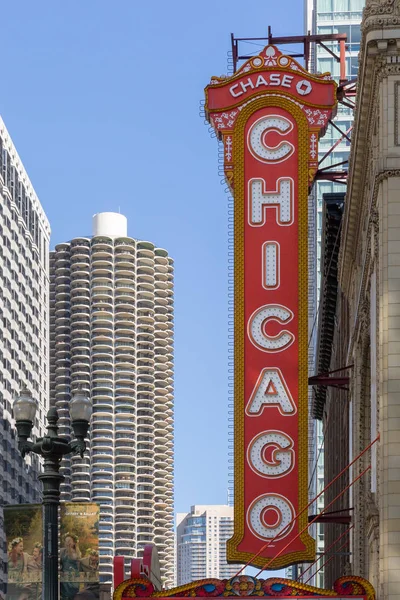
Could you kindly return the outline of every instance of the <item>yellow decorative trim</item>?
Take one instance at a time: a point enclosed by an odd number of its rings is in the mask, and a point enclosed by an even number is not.
[[[302,597],[309,594],[330,598],[362,596],[369,600],[375,600],[376,596],[373,586],[363,578],[354,576],[345,576],[336,581],[333,589],[328,590],[319,588],[303,583],[281,578],[257,579],[250,576],[239,576],[229,580],[207,579],[200,580],[166,590],[155,591],[153,586],[146,578],[128,580],[121,583],[116,589],[113,596],[113,600],[123,600],[133,598],[174,598],[178,597],[197,598],[237,598],[241,596],[258,598],[275,596],[279,597],[284,596]],[[284,586],[281,596],[275,592],[276,584]]]
[[[367,600],[376,600],[376,596],[374,588],[370,582],[361,577],[349,575],[348,576],[344,576],[335,581],[334,586],[335,593],[339,595],[348,595],[349,590],[349,586],[351,586],[352,595],[366,595]]]
[[[295,60],[291,60],[291,64],[292,62],[301,68],[299,70],[295,69],[290,70],[289,66],[285,65],[285,66],[278,65],[272,66],[267,66],[265,65],[260,68],[253,67],[246,71],[243,68],[246,63],[241,66],[241,68],[232,75],[228,77],[211,76],[212,87],[220,87],[224,84],[229,83],[238,79],[241,77],[257,74],[267,71],[273,71],[295,74],[305,76],[315,82],[332,84],[333,79],[326,79],[333,76],[330,72],[326,72],[319,74],[311,73],[307,71]],[[282,57],[291,58],[285,55],[281,55]]]
[[[244,504],[244,462],[245,458],[244,435],[245,402],[244,395],[244,337],[245,333],[244,312],[244,209],[245,195],[244,164],[245,126],[250,116],[259,109],[277,106],[289,112],[296,120],[298,127],[298,200],[299,272],[298,276],[299,296],[298,331],[299,351],[298,408],[299,444],[297,460],[299,467],[299,512],[308,504],[308,176],[309,162],[308,139],[308,125],[306,117],[300,108],[288,99],[275,97],[271,98],[265,97],[254,101],[244,107],[238,118],[233,135],[234,139],[234,179],[235,183],[234,206],[234,245],[235,249],[234,268],[234,332],[235,337],[234,354],[234,478],[235,482],[234,499],[234,535],[227,542],[227,557],[230,562],[247,563],[250,559],[252,565],[262,568],[267,562],[265,558],[257,557],[252,560],[254,554],[235,550],[244,536],[245,509]],[[277,569],[300,561],[313,561],[315,554],[315,541],[306,531],[299,537],[306,547],[306,551],[295,552],[279,557],[271,563],[269,569]],[[298,519],[298,531],[302,530],[308,524],[308,515],[306,510]]]

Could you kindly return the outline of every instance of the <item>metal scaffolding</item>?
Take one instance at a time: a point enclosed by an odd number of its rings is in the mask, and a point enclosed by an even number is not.
[[[291,45],[298,46],[298,51],[290,52],[291,57],[303,59],[305,69],[309,72],[312,53],[318,45],[332,56],[340,64],[340,71],[339,84],[337,90],[337,99],[339,104],[354,110],[356,93],[357,79],[346,79],[346,50],[347,34],[340,34],[312,35],[311,33],[299,36],[274,36],[269,25],[267,37],[254,37],[248,38],[236,37],[232,32],[231,37],[231,49],[233,72],[237,70],[241,62],[251,59],[254,54],[249,54],[242,50],[243,44],[260,44],[280,46]],[[323,163],[331,154],[334,149],[346,138],[350,143],[352,127],[344,131],[330,119],[329,124],[340,132],[340,137],[331,147],[319,161],[319,168],[315,177],[315,181],[324,180],[346,185],[348,174],[348,160],[324,167]],[[337,52],[328,46],[328,42],[338,42]]]

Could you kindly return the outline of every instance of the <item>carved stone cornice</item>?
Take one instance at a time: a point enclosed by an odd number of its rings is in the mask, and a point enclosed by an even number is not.
[[[366,347],[369,346],[370,334],[370,304],[369,299],[365,293],[363,300],[360,304],[358,313],[357,334],[361,343]]]
[[[364,33],[376,29],[388,27],[394,27],[400,24],[400,9],[398,0],[386,0],[382,1],[376,0],[372,0],[366,4],[363,14],[363,18],[361,27]]]
[[[356,107],[351,150],[349,160],[349,176],[342,230],[342,240],[339,256],[339,279],[342,289],[348,293],[351,276],[351,267],[358,244],[358,237],[361,224],[359,215],[363,213],[363,204],[370,195],[367,190],[375,187],[376,182],[380,175],[384,177],[398,176],[395,171],[381,171],[380,174],[373,170],[371,141],[373,137],[379,98],[380,81],[388,76],[400,73],[400,55],[393,58],[397,61],[392,63],[393,57],[383,52],[378,53],[376,39],[367,45],[365,36],[363,32],[360,56],[359,78],[357,88]],[[398,34],[400,43],[400,23]],[[372,209],[371,201],[368,210]]]
[[[374,540],[378,540],[379,538],[379,515],[370,515],[367,520],[367,536],[370,542],[370,543]]]
[[[366,503],[367,507],[366,518],[367,529],[366,533],[370,543],[374,540],[379,539],[379,511],[373,498],[371,493],[369,491],[367,494]]]
[[[400,177],[400,169],[393,169],[384,171],[376,175],[372,188],[372,192],[368,209],[369,217],[366,229],[365,236],[367,240],[373,240],[373,248],[370,243],[366,246],[358,295],[358,301],[355,310],[353,323],[350,323],[350,339],[348,349],[347,362],[353,354],[353,349],[360,329],[360,325],[365,312],[366,292],[370,275],[371,262],[378,256],[379,248],[378,234],[379,220],[378,212],[376,209],[376,204],[380,185],[383,181],[392,177]],[[374,236],[371,235],[374,231]]]
[[[342,228],[342,241],[339,256],[339,281],[343,290],[348,294],[351,277],[351,266],[354,259],[354,253],[357,246],[358,230],[360,223],[359,217],[362,212],[362,205],[365,197],[364,192],[370,176],[370,169],[365,169],[365,165],[371,165],[370,154],[370,146],[368,142],[372,139],[373,131],[373,107],[377,91],[378,74],[383,65],[379,57],[366,56],[364,61],[360,65],[360,75],[357,88],[356,106],[352,144],[349,159],[349,177]]]
[[[355,117],[351,150],[349,161],[349,178],[343,223],[342,242],[339,259],[339,278],[342,288],[348,292],[351,275],[351,267],[357,247],[360,223],[359,216],[362,212],[362,205],[365,198],[365,189],[368,183],[368,178],[373,179],[376,174],[371,172],[371,144],[376,118],[376,110],[379,100],[379,83],[385,77],[400,74],[400,0],[367,0],[363,13],[361,41]]]
[[[395,0],[367,0],[365,6],[363,14],[363,20],[371,16],[386,14],[392,14],[396,5]]]

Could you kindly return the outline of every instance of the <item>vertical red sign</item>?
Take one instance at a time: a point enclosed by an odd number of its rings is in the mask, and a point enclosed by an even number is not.
[[[307,531],[307,521],[308,451],[308,190],[318,167],[318,138],[325,129],[336,103],[336,87],[329,75],[310,75],[293,58],[282,55],[274,46],[267,46],[260,55],[248,60],[231,78],[213,78],[206,90],[206,115],[224,143],[225,175],[234,195],[235,297],[234,320],[235,410],[235,502],[234,535],[227,543],[228,561],[250,563],[261,568],[270,560],[269,568],[274,569],[315,558],[315,543]]]

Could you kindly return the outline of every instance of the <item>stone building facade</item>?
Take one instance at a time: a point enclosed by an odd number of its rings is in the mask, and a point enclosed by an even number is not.
[[[329,388],[315,397],[314,415],[323,420],[326,431],[325,485],[379,436],[379,440],[355,462],[336,487],[332,486],[326,496],[325,505],[350,482],[366,471],[331,510],[350,507],[353,527],[349,533],[349,546],[326,565],[326,588],[338,576],[349,572],[368,578],[375,587],[378,600],[400,600],[400,125],[400,0],[368,0],[363,15],[356,112],[349,167],[349,179],[338,241],[337,271],[330,274],[329,282],[321,287],[319,352],[328,352],[328,370],[348,367],[349,383],[347,389]],[[327,546],[349,527],[344,524],[326,524],[325,529]],[[320,335],[328,320],[333,318],[332,336]],[[325,298],[332,292],[332,285],[336,290],[335,307]]]

